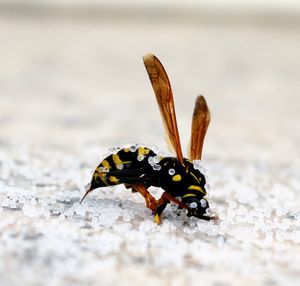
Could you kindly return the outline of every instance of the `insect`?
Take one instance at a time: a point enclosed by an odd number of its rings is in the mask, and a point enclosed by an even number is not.
[[[97,167],[93,174],[91,182],[81,202],[83,201],[87,194],[98,188],[120,184],[124,184],[126,188],[131,188],[133,192],[138,192],[145,198],[146,206],[154,213],[154,220],[158,225],[161,221],[161,214],[168,203],[175,203],[179,208],[187,210],[187,215],[206,220],[213,219],[208,215],[209,205],[205,197],[207,194],[205,177],[201,172],[200,166],[203,144],[205,136],[210,120],[210,112],[203,96],[198,96],[195,104],[192,121],[191,136],[189,150],[189,158],[184,158],[182,153],[176,118],[173,96],[171,86],[166,72],[160,61],[152,54],[148,54],[143,57],[145,66],[153,88],[163,121],[168,141],[171,148],[175,151],[176,157],[165,157],[158,155],[153,151],[145,146],[133,145],[128,148],[123,148],[106,157]],[[162,195],[157,201],[147,190],[150,186],[161,187],[164,191]]]

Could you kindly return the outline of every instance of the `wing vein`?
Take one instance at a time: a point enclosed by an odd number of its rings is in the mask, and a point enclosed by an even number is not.
[[[183,158],[179,134],[177,124],[173,95],[169,79],[165,70],[163,66],[158,59],[153,54],[149,54],[143,57],[145,66],[150,80],[153,88],[160,111],[164,125],[168,140],[171,144],[176,154],[177,158],[180,162],[183,162]]]

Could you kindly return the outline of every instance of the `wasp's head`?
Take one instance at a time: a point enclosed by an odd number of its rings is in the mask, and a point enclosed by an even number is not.
[[[182,199],[182,202],[186,204],[188,212],[187,215],[190,216],[194,216],[198,218],[206,220],[210,220],[209,213],[209,206],[208,201],[204,198],[194,196],[190,196]]]

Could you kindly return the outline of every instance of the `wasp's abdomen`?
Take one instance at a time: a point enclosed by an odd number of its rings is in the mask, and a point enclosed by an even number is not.
[[[94,172],[91,184],[91,189],[95,189],[101,187],[114,185],[119,184],[135,184],[139,183],[140,178],[149,166],[149,161],[156,157],[156,153],[155,153],[150,149],[146,147],[135,145],[129,146],[131,147],[121,149],[117,152],[108,156],[102,160],[103,161],[99,164]]]

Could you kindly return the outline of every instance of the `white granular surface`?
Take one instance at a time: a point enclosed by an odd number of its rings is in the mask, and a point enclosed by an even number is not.
[[[0,285],[183,285],[296,285],[300,279],[300,174],[299,170],[300,116],[299,27],[247,25],[242,26],[181,23],[117,23],[78,21],[17,19],[12,17],[0,20],[1,48],[0,63]],[[219,215],[220,222],[209,222],[177,215],[170,206],[164,212],[162,225],[157,226],[139,194],[133,194],[122,186],[100,189],[88,196],[81,206],[79,202],[95,168],[109,148],[128,141],[146,143],[166,152],[158,109],[141,58],[148,51],[155,52],[165,64],[173,83],[180,130],[183,146],[187,146],[190,129],[190,119],[195,96],[200,92],[205,94],[212,113],[212,122],[206,138],[204,161],[210,186],[209,201],[213,212]],[[159,196],[160,190],[152,188],[154,195]]]

